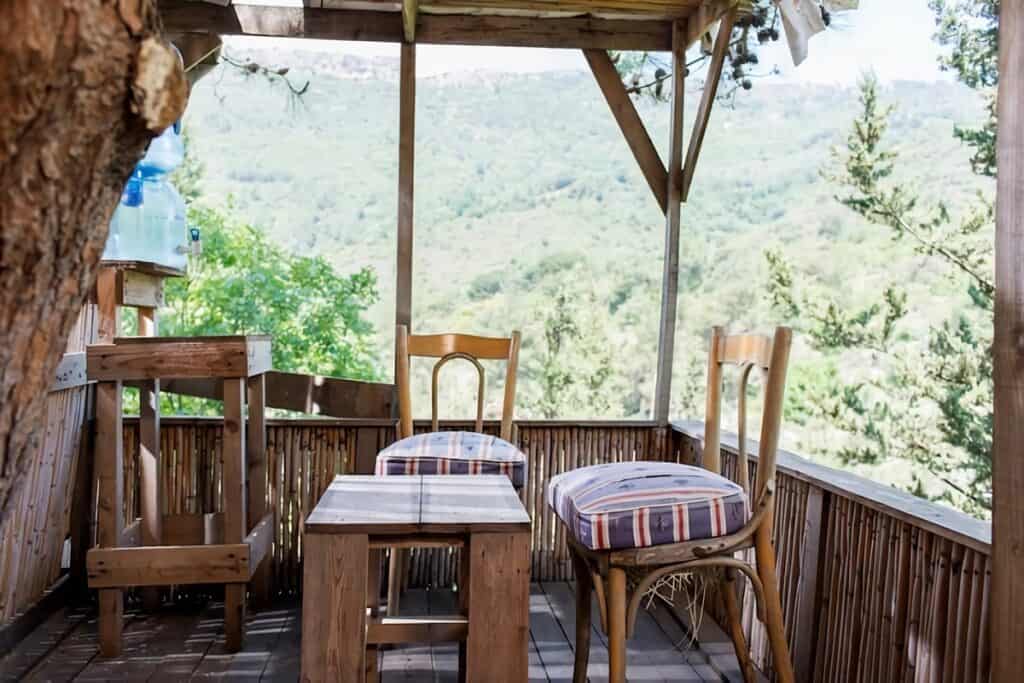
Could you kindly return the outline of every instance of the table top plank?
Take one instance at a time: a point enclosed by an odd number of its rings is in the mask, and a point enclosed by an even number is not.
[[[530,519],[507,477],[500,475],[403,475],[381,477],[364,475],[343,475],[335,478],[305,522],[305,531],[312,533],[365,533],[372,536],[391,536],[411,534],[460,534],[478,532],[512,532],[529,530]]]
[[[529,526],[530,518],[508,478],[503,475],[424,475],[421,499],[421,524],[425,530],[441,532],[441,527],[460,526],[471,532],[512,530],[508,526],[523,525]]]

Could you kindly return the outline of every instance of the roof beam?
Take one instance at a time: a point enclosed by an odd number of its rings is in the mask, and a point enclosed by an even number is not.
[[[667,21],[600,19],[590,17],[544,18],[479,15],[437,15],[418,13],[415,34],[416,41],[421,43],[588,49],[668,51],[672,43],[672,23]],[[183,0],[157,0],[166,31],[176,33],[198,33],[391,42],[403,42],[405,34],[402,12],[393,12],[234,4],[226,6]]]
[[[668,173],[642,121],[639,116],[614,64],[605,50],[583,50],[584,54],[595,78],[621,131],[649,185],[663,213],[667,212],[668,202]]]
[[[218,34],[194,33],[183,34],[170,36],[170,40],[182,54],[184,70],[190,85],[194,85],[197,81],[216,66],[222,46],[222,42]]]
[[[689,17],[684,27],[685,35],[683,41],[687,49],[707,32],[715,22],[722,18],[731,10],[735,10],[739,4],[738,0],[705,0]]]
[[[410,43],[415,42],[415,38],[418,7],[418,0],[403,0],[402,3],[403,28],[405,41]]]
[[[701,100],[691,134],[683,172],[681,193],[682,201],[687,201],[695,170],[699,157],[720,80],[725,58],[729,50],[733,25],[736,17],[736,9],[732,8],[722,19],[713,49]]]

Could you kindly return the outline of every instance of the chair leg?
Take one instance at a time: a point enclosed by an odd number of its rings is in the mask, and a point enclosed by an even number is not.
[[[765,521],[755,532],[755,551],[757,572],[763,584],[765,599],[764,611],[769,640],[773,656],[773,665],[779,681],[783,683],[794,683],[794,675],[786,638],[776,571],[776,560],[770,537],[771,531],[770,519]]]
[[[748,645],[743,631],[741,614],[737,597],[735,575],[731,569],[725,569],[726,578],[718,585],[720,590],[728,620],[729,633],[733,643],[737,659],[745,683],[754,683],[756,679]]]
[[[576,630],[574,652],[575,657],[573,675],[573,683],[586,683],[590,649],[593,578],[587,562],[580,556],[576,550],[570,547],[570,553],[573,563],[576,580],[576,619],[575,626]]]
[[[606,584],[606,598],[608,606],[607,620],[608,624],[609,674],[609,683],[626,683],[626,609],[627,605],[626,584],[626,574],[623,568],[614,566],[609,568]]]
[[[405,557],[407,550],[403,548],[393,547],[390,554],[387,605],[387,616],[391,617],[395,617],[399,615],[399,606],[402,587],[405,564]]]

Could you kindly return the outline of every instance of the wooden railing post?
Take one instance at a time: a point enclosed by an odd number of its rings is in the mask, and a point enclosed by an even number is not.
[[[1024,3],[1011,1],[1001,3],[999,22],[999,64],[997,180],[995,257],[994,404],[993,477],[993,570],[991,635],[993,663],[992,682],[999,683],[1020,680],[1024,666],[1024,620],[1020,616],[1024,608],[1024,551],[1024,460],[1021,456],[1021,445],[1024,441]]]

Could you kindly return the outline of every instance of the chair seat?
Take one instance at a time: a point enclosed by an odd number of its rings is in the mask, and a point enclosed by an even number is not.
[[[526,455],[509,442],[497,437],[473,432],[452,431],[420,434],[400,440],[380,452],[376,461],[376,475],[414,474],[451,474],[455,475],[506,474],[515,488],[520,489],[524,486],[526,471]]]
[[[748,498],[740,486],[726,478],[702,468],[672,463],[644,462],[620,462],[584,467],[555,476],[548,482],[547,503],[564,522],[572,535],[582,546],[595,550],[630,549],[724,536],[738,531],[749,519]]]

